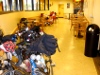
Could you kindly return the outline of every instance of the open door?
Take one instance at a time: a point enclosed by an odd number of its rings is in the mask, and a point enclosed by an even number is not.
[[[64,17],[64,4],[58,4],[58,16],[60,17]]]

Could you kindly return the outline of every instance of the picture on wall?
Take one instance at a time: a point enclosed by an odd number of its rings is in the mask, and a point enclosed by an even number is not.
[[[70,8],[70,3],[67,3],[67,8]]]

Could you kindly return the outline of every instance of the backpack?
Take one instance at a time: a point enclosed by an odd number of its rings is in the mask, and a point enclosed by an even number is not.
[[[50,56],[56,53],[56,49],[58,46],[57,41],[57,40],[53,35],[49,35],[45,33],[43,34],[45,35],[43,35],[30,45],[31,50],[38,51],[36,52],[47,54],[45,55]],[[60,48],[58,48],[58,49],[59,49]],[[30,50],[30,52],[31,52],[31,51]]]
[[[45,36],[43,40],[43,44],[48,52],[50,52],[50,55],[52,55],[56,52],[57,44],[57,39],[52,35],[45,34]]]

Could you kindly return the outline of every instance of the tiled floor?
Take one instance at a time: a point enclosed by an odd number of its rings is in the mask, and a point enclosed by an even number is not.
[[[98,75],[100,75],[100,53],[96,56],[98,57],[93,58],[97,71]]]
[[[52,57],[54,63],[55,61],[56,66],[54,68],[54,75],[97,75],[97,72],[92,58],[88,57],[87,58],[84,54],[84,46],[85,40],[76,38],[75,36],[74,38],[72,31],[70,31],[70,21],[66,19],[61,18],[59,19],[58,19],[57,23],[51,26],[47,26],[44,28],[45,32],[49,34],[53,34],[57,39],[58,37],[58,43],[61,51],[60,54],[57,50],[56,55],[55,53]]]

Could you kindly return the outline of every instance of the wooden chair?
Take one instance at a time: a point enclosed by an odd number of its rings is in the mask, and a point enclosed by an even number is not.
[[[84,21],[86,22],[83,21],[79,23],[79,27],[78,30],[85,40],[86,34],[86,29],[88,25],[88,22]]]
[[[80,20],[79,18],[73,18],[75,17],[71,18],[71,24],[70,31],[72,29],[73,25],[81,21]]]
[[[76,23],[81,22],[85,20],[86,20],[86,18],[81,16],[80,17],[76,17],[76,15],[74,15],[71,19],[71,25],[70,29],[71,31],[72,27],[74,24],[74,23],[78,22]]]
[[[88,25],[88,22],[84,21],[86,22],[82,21],[76,21],[78,22],[74,22],[73,27],[73,32],[74,36],[78,37],[79,35],[79,34],[83,36],[84,40],[85,39],[86,33],[86,29]]]
[[[73,27],[73,32],[74,36],[76,36],[77,38],[78,34],[78,30],[79,26],[78,22],[74,22]]]
[[[73,14],[70,14],[71,25],[70,30],[71,30],[75,22],[76,25],[77,18],[75,18],[76,15],[72,13]]]

